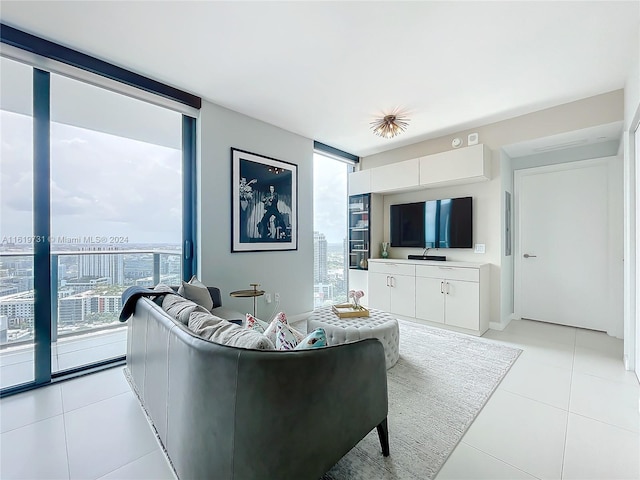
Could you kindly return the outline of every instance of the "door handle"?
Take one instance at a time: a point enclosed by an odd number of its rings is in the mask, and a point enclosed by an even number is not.
[[[522,256],[524,256],[524,258],[534,258],[538,257],[535,255],[531,255],[526,253]]]
[[[444,281],[441,281],[441,294],[444,294]]]
[[[450,291],[450,283],[448,282],[446,282],[446,294],[449,295]]]
[[[389,287],[390,285],[389,283],[390,279],[390,278],[387,274],[386,279],[386,286]]]
[[[391,276],[390,278],[391,282],[391,286],[390,284],[391,287],[395,287],[395,277]]]

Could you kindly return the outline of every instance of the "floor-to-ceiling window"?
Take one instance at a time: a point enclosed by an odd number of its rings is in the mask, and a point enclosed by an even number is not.
[[[33,67],[0,57],[0,253],[0,351],[0,388],[34,380],[34,280],[33,257],[34,246],[33,223],[33,119],[32,108],[33,100],[32,89]],[[9,347],[18,344],[24,347],[18,349]]]
[[[120,92],[110,76],[110,89],[80,75],[67,74],[66,68],[47,70],[36,58],[35,67],[26,61],[0,57],[0,122],[2,139],[0,184],[0,394],[47,383],[58,376],[124,359],[126,348],[126,324],[119,322],[122,292],[129,286],[152,286],[160,282],[175,285],[193,272],[193,208],[195,156],[195,119],[181,108],[172,108],[166,100],[149,101],[149,93],[134,95],[129,85]]]
[[[353,161],[333,155],[328,155],[317,149],[314,155],[314,307],[347,301],[348,281],[348,240],[347,209],[348,195],[347,184],[348,174],[353,171]]]

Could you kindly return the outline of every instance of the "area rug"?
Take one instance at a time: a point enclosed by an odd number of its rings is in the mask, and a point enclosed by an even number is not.
[[[382,456],[379,441],[375,429],[323,476],[321,480],[414,480],[433,479],[475,418],[520,354],[521,350],[500,345],[487,340],[400,320],[400,357],[396,365],[388,371],[388,386],[389,408],[388,419],[391,455],[386,458]]]

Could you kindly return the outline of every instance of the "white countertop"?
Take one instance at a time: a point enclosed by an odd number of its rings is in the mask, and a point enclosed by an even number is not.
[[[370,263],[374,262],[378,263],[399,264],[424,265],[444,267],[457,267],[478,268],[485,265],[489,265],[486,263],[467,262],[453,261],[441,261],[400,259],[390,258],[385,259],[379,258],[372,258],[367,261]]]

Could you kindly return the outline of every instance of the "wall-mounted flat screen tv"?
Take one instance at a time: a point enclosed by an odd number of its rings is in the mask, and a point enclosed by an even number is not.
[[[425,202],[416,202],[418,203],[399,204],[390,206],[390,242],[392,247],[417,247],[424,248],[425,244]]]
[[[425,246],[429,248],[472,248],[473,244],[472,225],[473,221],[472,212],[472,197],[435,200],[425,202]]]

